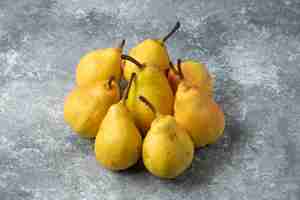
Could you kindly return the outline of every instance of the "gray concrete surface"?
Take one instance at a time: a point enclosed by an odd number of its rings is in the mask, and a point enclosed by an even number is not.
[[[202,0],[181,1],[177,0],[138,1],[98,0],[0,0],[0,176],[0,200],[20,200],[97,199],[118,200],[146,199],[241,200],[300,200],[300,27],[300,0]],[[184,175],[173,181],[165,181],[154,177],[139,167],[120,173],[113,173],[98,166],[94,157],[91,141],[78,138],[63,121],[63,100],[68,91],[73,87],[75,67],[81,55],[92,49],[110,46],[122,37],[127,39],[127,49],[146,37],[158,37],[171,28],[177,19],[181,21],[182,27],[176,36],[167,43],[172,59],[183,58],[193,58],[206,62],[210,71],[216,75],[216,99],[224,108],[227,124],[224,137],[216,144],[198,151],[191,168]]]

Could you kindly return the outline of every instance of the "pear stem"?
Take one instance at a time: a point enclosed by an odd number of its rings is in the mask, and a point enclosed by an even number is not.
[[[178,71],[177,71],[172,62],[170,62],[169,65],[170,65],[170,69],[177,75],[179,75]]]
[[[138,61],[132,57],[128,55],[122,54],[121,57],[121,59],[130,61],[131,62],[138,66],[140,69],[144,68],[145,66],[146,65],[142,64]]]
[[[122,97],[121,101],[125,102],[127,100],[131,86],[133,82],[136,77],[136,73],[132,73],[131,76],[130,80],[126,88]]]
[[[115,79],[115,77],[113,76],[111,76],[108,81],[108,85],[109,89],[112,89],[112,83]]]
[[[181,59],[178,59],[177,61],[178,75],[179,75],[181,80],[185,79],[184,78],[184,75],[182,71],[181,64]]]
[[[139,96],[139,100],[143,102],[147,107],[149,107],[152,112],[156,115],[157,115],[157,112],[155,108],[152,103],[151,103],[143,96]]]
[[[179,76],[182,81],[184,79],[184,75],[182,71],[181,64],[181,59],[178,59],[177,62],[177,69],[176,69],[171,61],[169,64],[171,69],[175,74]]]
[[[173,28],[167,35],[162,38],[162,41],[165,42],[180,28],[180,22],[178,21]]]
[[[118,46],[119,49],[123,50],[123,49],[125,45],[126,41],[127,40],[123,39]]]

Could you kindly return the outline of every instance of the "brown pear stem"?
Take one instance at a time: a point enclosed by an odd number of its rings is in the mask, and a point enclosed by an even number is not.
[[[123,50],[123,49],[125,45],[126,41],[127,40],[123,39],[118,46],[119,49]]]
[[[181,80],[185,79],[184,78],[184,75],[182,71],[181,64],[182,63],[180,58],[179,60],[178,58],[177,62],[178,74],[179,75]]]
[[[167,35],[162,38],[162,41],[165,42],[180,28],[180,22],[178,21],[173,28]]]
[[[156,115],[157,115],[157,112],[155,108],[152,103],[151,103],[143,96],[139,96],[139,100],[143,102],[147,107],[149,107],[152,112]]]
[[[132,73],[130,79],[130,80],[126,88],[122,97],[121,101],[125,102],[127,100],[131,86],[133,82],[136,77],[136,73]]]
[[[112,89],[112,83],[115,79],[115,77],[113,76],[111,76],[108,81],[108,85],[109,89]]]
[[[140,69],[144,68],[145,66],[146,65],[142,64],[138,61],[132,57],[128,55],[122,54],[121,57],[121,59],[130,61],[131,62],[138,66]]]
[[[170,68],[176,75],[179,75],[178,71],[177,71],[172,62],[169,62]]]

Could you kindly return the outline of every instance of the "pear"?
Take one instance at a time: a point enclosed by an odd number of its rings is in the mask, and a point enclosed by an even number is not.
[[[139,99],[148,106],[148,109],[155,113],[156,117],[154,121],[152,122],[151,127],[146,136],[143,143],[143,159],[145,167],[154,175],[163,178],[175,178],[181,174],[190,166],[193,159],[194,153],[194,146],[192,141],[185,129],[178,125],[174,117],[170,115],[163,115],[156,111],[153,105],[144,97],[140,95]]]
[[[208,144],[211,144],[217,141],[217,140],[223,133],[225,125],[224,114],[222,110],[214,100],[211,94],[206,91],[200,91],[199,88],[190,85],[185,82],[181,82],[178,87],[176,94],[174,106],[174,115],[178,123],[186,129],[192,138],[195,145],[195,147],[202,147]]]
[[[147,98],[155,108],[159,112],[163,114],[173,114],[173,109],[174,97],[171,89],[167,79],[163,71],[152,65],[148,64],[141,64],[136,60],[130,56],[122,55],[122,58],[127,60],[133,63],[140,68],[140,72],[137,77],[133,83],[131,88],[129,94],[126,104],[128,108],[132,114],[134,119],[137,126],[141,131],[143,135],[145,135],[151,124],[155,116],[152,112],[147,109],[146,105],[140,101],[139,101],[138,97],[143,96]]]
[[[121,55],[123,48],[125,44],[125,40],[123,40],[117,48],[113,48],[99,49],[92,51],[83,56],[79,62],[76,71],[76,82],[78,86],[84,86],[96,81],[105,80],[109,79],[113,75],[117,81],[121,78]]]
[[[168,74],[168,78],[172,89],[175,94],[179,83],[184,80],[185,81],[200,88],[209,92],[213,93],[214,82],[213,78],[204,64],[193,60],[187,60],[183,62],[182,63],[180,59],[178,59],[177,65],[174,67],[172,63],[170,63],[171,70],[169,70]]]
[[[119,87],[113,76],[107,81],[99,81],[86,86],[78,87],[80,86],[75,87],[69,94],[66,98],[64,105],[64,118],[67,124],[69,124],[72,129],[81,136],[87,138],[92,138],[96,136],[99,126],[107,111],[111,105],[119,101],[120,95]]]
[[[139,159],[141,155],[142,147],[142,138],[137,127],[135,126],[134,121],[129,110],[126,108],[125,101],[128,95],[129,88],[130,88],[135,77],[135,74],[133,74],[121,101],[111,106],[100,126],[95,142],[95,148],[96,160],[103,166],[108,169],[113,170],[121,170],[126,169],[135,164]]]
[[[129,56],[130,56],[134,58],[141,63],[146,63],[150,65],[155,66],[161,70],[165,70],[169,68],[169,61],[170,63],[169,57],[165,43],[180,27],[180,23],[178,22],[177,22],[173,29],[165,36],[161,39],[147,39],[138,44],[129,51]],[[130,77],[133,72],[138,73],[139,73],[140,70],[137,66],[130,62],[125,62],[124,69],[124,76],[127,81]]]

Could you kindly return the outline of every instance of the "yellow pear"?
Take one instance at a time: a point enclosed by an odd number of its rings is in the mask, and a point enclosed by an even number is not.
[[[126,40],[122,40],[121,44],[116,48],[97,49],[88,53],[82,57],[77,67],[76,72],[76,82],[78,86],[84,86],[96,81],[106,80],[113,76],[118,80],[121,78],[121,57],[122,51]]]
[[[170,63],[171,70],[169,70],[168,74],[168,78],[172,89],[175,94],[177,89],[179,83],[183,80],[189,83],[209,92],[213,93],[214,81],[207,68],[204,64],[193,60],[187,60],[183,62],[182,63],[180,59],[179,58],[176,67],[175,65],[174,67],[172,63]]]
[[[125,93],[120,102],[111,106],[101,124],[95,141],[95,152],[97,161],[103,166],[108,169],[113,170],[121,170],[126,169],[135,164],[139,159],[141,155],[142,147],[142,138],[135,124],[130,112],[125,105],[125,101],[128,95],[129,88],[131,87],[132,82],[135,77],[135,74],[133,74],[128,85]]]
[[[151,124],[155,116],[152,112],[147,109],[146,105],[140,101],[139,101],[138,97],[143,96],[147,98],[159,113],[164,114],[173,114],[173,109],[174,97],[171,89],[167,79],[163,71],[152,65],[146,64],[141,64],[136,60],[132,57],[123,55],[123,58],[135,64],[140,68],[140,72],[137,77],[133,83],[131,88],[129,94],[126,104],[132,115],[138,128],[140,129],[143,135],[145,135]]]
[[[138,44],[129,51],[129,56],[133,57],[134,58],[141,63],[146,63],[152,66],[155,66],[161,70],[165,70],[169,68],[169,61],[170,63],[169,57],[165,43],[180,27],[180,24],[181,23],[177,22],[173,29],[165,36],[161,39],[147,39]],[[130,77],[133,72],[135,73],[139,73],[139,68],[134,64],[130,62],[125,61],[124,70],[124,76],[127,81]]]
[[[186,130],[178,125],[174,117],[170,115],[164,115],[157,113],[153,105],[144,97],[140,96],[139,99],[148,106],[151,111],[155,113],[156,117],[154,121],[152,122],[151,127],[146,136],[143,143],[143,159],[145,167],[154,175],[163,178],[175,178],[181,174],[190,166],[193,159],[194,153],[194,146],[192,141]]]
[[[99,126],[107,111],[111,105],[119,101],[120,97],[119,85],[115,82],[113,77],[106,81],[101,81],[93,83],[89,85],[80,87],[78,86],[73,89],[65,99],[64,108],[64,118],[67,124],[69,124],[72,129],[81,136],[87,138],[92,138],[96,136]]]
[[[211,94],[206,91],[199,91],[199,88],[190,85],[185,82],[181,82],[178,87],[176,94],[174,106],[174,115],[178,123],[186,129],[192,138],[196,147],[202,147],[208,144],[214,143],[223,133],[225,125],[224,114],[222,110],[214,100]]]

